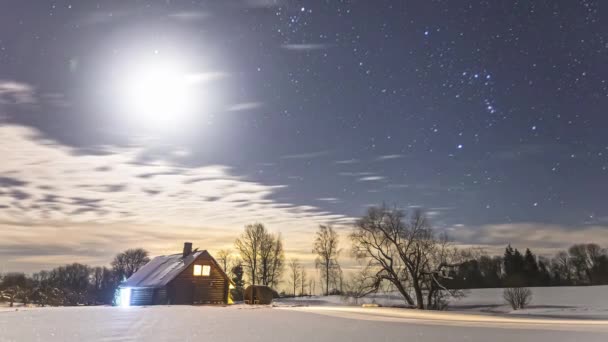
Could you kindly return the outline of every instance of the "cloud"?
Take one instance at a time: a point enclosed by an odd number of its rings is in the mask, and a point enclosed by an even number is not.
[[[369,176],[365,177],[362,177],[357,180],[359,181],[381,181],[385,179],[385,177],[381,176]]]
[[[460,224],[448,228],[448,235],[457,243],[469,245],[476,245],[486,247],[488,251],[500,254],[508,243],[521,250],[529,248],[538,254],[551,255],[561,249],[566,249],[573,244],[580,243],[596,243],[602,246],[608,246],[608,226],[599,225],[583,226],[570,226],[525,222],[520,223],[492,224],[472,227]]]
[[[168,17],[176,20],[183,21],[191,22],[195,21],[199,21],[210,17],[210,14],[206,12],[196,11],[185,11],[183,12],[178,12],[169,14]]]
[[[356,177],[371,176],[377,174],[374,172],[339,172],[338,175],[341,176],[352,177]]]
[[[287,50],[298,51],[306,51],[321,50],[326,49],[330,46],[326,44],[314,44],[308,43],[310,44],[285,44],[281,47]]]
[[[201,248],[213,249],[230,247],[243,225],[253,222],[264,222],[272,232],[279,229],[287,241],[298,241],[306,238],[298,232],[312,229],[322,223],[343,224],[351,219],[346,216],[325,211],[315,206],[291,204],[274,200],[285,185],[255,182],[237,174],[227,165],[210,165],[195,167],[183,167],[160,159],[142,163],[137,157],[143,153],[142,148],[126,148],[106,147],[103,154],[87,154],[54,141],[41,139],[41,134],[34,129],[15,125],[0,126],[1,156],[0,177],[3,187],[0,191],[0,237],[0,269],[31,271],[61,263],[94,259],[97,264],[107,264],[114,254],[127,247],[141,246],[150,250],[153,255],[179,250],[179,244],[186,240],[198,241]],[[14,254],[19,249],[26,249],[28,257]],[[54,250],[52,257],[44,258],[49,250]],[[39,246],[45,246],[45,252],[36,252]]]
[[[311,159],[327,155],[331,152],[328,150],[324,150],[326,151],[321,151],[305,153],[298,154],[284,155],[279,158],[283,159]]]
[[[281,6],[286,2],[283,0],[244,0],[244,4],[248,7],[257,8],[271,8]]]
[[[383,161],[388,160],[399,159],[404,157],[404,155],[400,154],[392,154],[388,155],[382,155],[376,158],[377,161]]]
[[[358,163],[361,161],[357,159],[349,159],[347,160],[338,160],[334,162],[337,164],[353,164]]]
[[[410,184],[404,184],[395,183],[391,184],[388,184],[387,183],[386,188],[393,189],[398,189],[409,188],[410,186]]]
[[[252,110],[261,107],[263,104],[260,102],[247,102],[243,103],[238,103],[230,106],[227,110],[230,111],[243,111]]]
[[[339,202],[340,200],[340,199],[333,197],[325,197],[323,198],[319,198],[315,199],[318,201],[329,202]]]
[[[32,104],[36,102],[35,96],[35,92],[34,87],[25,83],[7,80],[0,80],[0,104]]]

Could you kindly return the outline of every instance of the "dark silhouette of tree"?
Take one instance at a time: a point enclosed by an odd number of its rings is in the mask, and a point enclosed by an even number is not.
[[[231,294],[234,301],[239,301],[243,300],[244,284],[245,286],[244,277],[244,268],[242,262],[239,260],[237,260],[234,265],[231,269],[232,280],[235,284],[235,288],[231,290]]]
[[[539,268],[535,256],[528,247],[525,252],[522,270],[523,279],[526,286],[537,286],[539,282]]]
[[[14,303],[23,297],[23,295],[26,290],[27,282],[27,278],[24,273],[8,273],[3,276],[0,285],[0,297],[5,300],[9,302],[9,306],[13,307]]]
[[[252,285],[259,284],[269,286],[274,286],[278,285],[284,268],[284,253],[281,235],[275,235],[267,231],[263,224],[258,223],[245,226],[245,230],[241,236],[235,241],[235,248],[239,252],[243,265],[249,276],[249,281]]]
[[[128,279],[132,275],[143,266],[149,262],[150,260],[148,251],[141,248],[134,249],[128,249],[125,251],[116,255],[114,259],[111,263],[113,270],[120,280],[121,281]]]
[[[384,280],[392,283],[407,303],[420,309],[431,308],[441,308],[445,306],[446,297],[460,295],[460,291],[454,291],[447,287],[449,271],[462,264],[465,260],[465,255],[451,245],[445,236],[436,236],[422,211],[416,209],[408,217],[399,209],[389,209],[384,206],[379,208],[370,208],[365,216],[356,222],[354,230],[350,237],[353,244],[353,252],[358,259],[367,261],[367,265],[375,271],[376,287]],[[413,299],[411,293],[415,295]]]

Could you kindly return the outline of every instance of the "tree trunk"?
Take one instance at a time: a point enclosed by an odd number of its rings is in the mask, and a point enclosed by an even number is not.
[[[416,297],[416,304],[418,309],[424,309],[424,297],[418,281],[417,279],[414,279],[413,284],[414,289]]]
[[[326,262],[326,296],[330,295],[329,294],[329,264],[330,263]]]
[[[414,305],[414,301],[413,300],[407,291],[400,282],[393,282],[393,283],[402,296],[404,297],[408,305]]]

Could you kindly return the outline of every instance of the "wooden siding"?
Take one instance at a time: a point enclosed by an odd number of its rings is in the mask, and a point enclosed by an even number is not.
[[[168,302],[172,304],[218,304],[227,303],[228,295],[228,282],[223,273],[208,253],[203,253],[188,267],[183,271],[168,284],[167,289]],[[209,276],[193,276],[194,265],[210,265],[211,271]]]
[[[130,305],[137,306],[144,305],[148,305],[153,303],[154,289],[150,288],[133,288],[131,290]]]

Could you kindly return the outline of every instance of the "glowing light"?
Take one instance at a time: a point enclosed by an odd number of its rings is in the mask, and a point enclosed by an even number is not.
[[[196,276],[201,276],[202,274],[202,265],[194,265],[193,271],[193,275]]]
[[[128,307],[130,306],[131,298],[131,288],[120,288],[120,306],[123,307]]]
[[[136,118],[138,123],[143,123],[159,127],[174,124],[184,120],[186,115],[195,107],[195,99],[193,86],[196,82],[178,63],[162,62],[156,61],[138,66],[128,72],[122,93],[124,97],[124,102],[128,115]]]
[[[209,276],[211,271],[211,267],[208,265],[203,265],[202,268],[202,275],[205,276]]]

